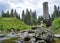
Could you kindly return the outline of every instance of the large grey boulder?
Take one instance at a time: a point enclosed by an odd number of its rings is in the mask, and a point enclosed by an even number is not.
[[[37,29],[35,35],[36,37],[41,39],[44,40],[48,41],[52,41],[54,37],[54,34],[49,30],[45,29],[41,27],[40,27],[38,28]]]

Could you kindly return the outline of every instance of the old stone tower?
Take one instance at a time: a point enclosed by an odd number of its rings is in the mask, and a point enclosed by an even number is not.
[[[49,19],[49,15],[48,8],[48,2],[44,2],[43,5],[43,19],[45,20]]]

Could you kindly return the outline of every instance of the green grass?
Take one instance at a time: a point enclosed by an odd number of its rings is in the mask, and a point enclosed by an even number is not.
[[[60,34],[60,29],[52,29],[53,33],[58,34]]]
[[[52,30],[51,31],[55,34],[60,34],[60,28],[49,27],[51,28],[48,28]],[[54,38],[54,41],[51,43],[60,43],[60,39],[58,38]]]
[[[49,29],[55,34],[60,34],[60,28],[56,28],[51,26],[52,27],[47,28]]]
[[[56,38],[55,38],[53,43],[60,43],[60,39]]]
[[[18,40],[18,38],[13,38],[5,40],[1,41],[4,43],[15,43],[15,40]]]
[[[20,29],[21,30],[26,29],[30,29],[32,27],[28,25],[27,25],[22,21],[16,18],[12,18],[14,17],[10,18],[0,18],[0,29],[4,29],[4,30],[13,28],[16,29]]]

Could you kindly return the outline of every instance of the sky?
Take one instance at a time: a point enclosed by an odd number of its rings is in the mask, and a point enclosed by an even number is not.
[[[26,10],[27,7],[30,11],[31,8],[33,12],[35,9],[38,17],[39,16],[43,15],[43,2],[48,2],[49,12],[49,14],[53,14],[52,13],[54,9],[54,5],[59,6],[60,6],[60,0],[0,0],[0,13],[3,9],[5,11],[13,9],[16,9],[19,14],[21,15],[22,11],[22,10]]]

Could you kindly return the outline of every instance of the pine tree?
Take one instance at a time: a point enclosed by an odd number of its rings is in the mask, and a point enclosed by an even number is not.
[[[58,17],[60,17],[60,7],[58,5]]]
[[[14,12],[12,8],[11,11],[11,17],[14,17]]]
[[[2,17],[4,17],[4,11],[3,9],[1,13]]]
[[[26,13],[24,18],[25,18],[24,22],[28,25],[31,25],[31,17],[30,10],[29,12],[27,8],[26,11]]]
[[[20,14],[18,14],[15,8],[14,17],[15,17],[19,19],[20,19]]]
[[[17,13],[15,8],[14,17],[17,17]]]
[[[40,26],[41,19],[40,15],[38,18],[38,23]]]
[[[22,21],[24,21],[24,9],[22,12]]]
[[[36,25],[37,21],[37,17],[36,12],[35,10],[32,14],[32,21],[33,25]]]
[[[6,17],[7,16],[7,12],[6,14],[2,9],[2,14],[1,12],[2,17]]]
[[[34,25],[32,24],[36,25],[37,23],[37,18],[36,11],[32,12],[31,8],[30,11],[27,9],[26,8],[26,12],[25,14],[23,9],[22,14],[22,21],[23,21],[28,25]]]
[[[27,24],[30,25],[30,18],[31,20],[30,15],[30,11],[29,13],[28,9],[26,9],[26,15],[27,19],[26,17],[27,21]]]
[[[55,18],[59,17],[59,7],[58,9],[56,5],[54,5],[54,10],[52,16],[53,21]]]
[[[10,18],[9,10],[8,10],[6,14],[8,18],[9,16]]]
[[[18,13],[17,18],[20,19],[20,14],[19,15]]]
[[[32,22],[32,10],[30,8],[30,14],[31,18],[30,16],[31,20],[30,23],[31,21],[31,25],[33,25]]]

